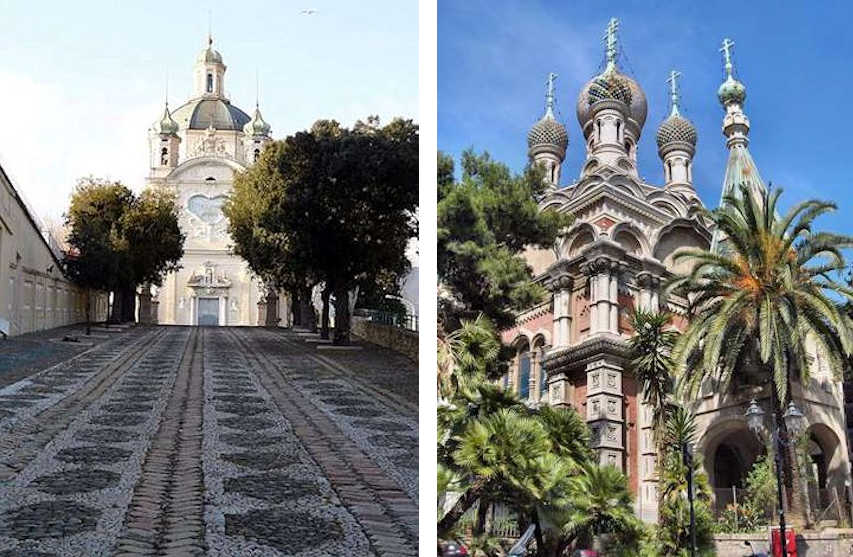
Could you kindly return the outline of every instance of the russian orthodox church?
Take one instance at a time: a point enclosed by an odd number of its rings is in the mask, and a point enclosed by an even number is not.
[[[633,308],[670,311],[678,328],[686,326],[684,301],[673,297],[664,300],[661,286],[672,273],[690,265],[688,261],[673,262],[673,256],[680,248],[709,248],[718,241],[710,222],[701,213],[703,205],[694,188],[692,167],[698,132],[679,107],[678,72],[669,73],[671,101],[668,114],[658,127],[655,139],[663,170],[663,184],[650,184],[637,173],[637,150],[649,109],[641,86],[619,68],[617,53],[617,20],[611,20],[606,32],[605,69],[582,87],[577,100],[577,116],[586,157],[576,179],[567,185],[560,185],[561,168],[569,145],[568,129],[555,117],[554,74],[549,74],[544,115],[532,126],[526,139],[530,161],[543,167],[551,187],[539,202],[539,207],[573,214],[574,225],[552,250],[529,249],[525,255],[537,281],[552,293],[549,300],[518,314],[515,326],[502,332],[503,341],[515,348],[516,357],[502,383],[533,405],[546,404],[575,408],[588,422],[600,462],[622,468],[635,495],[638,515],[651,522],[657,519],[656,450],[652,435],[652,412],[627,364]],[[753,397],[766,406],[769,396],[765,388],[750,384],[734,385],[724,393],[710,380],[702,385],[700,398],[692,403],[699,430],[697,452],[703,456],[705,469],[719,506],[731,497],[731,486],[743,487],[745,476],[764,446],[747,427],[745,413]],[[843,497],[849,487],[850,469],[845,425],[843,389],[818,351],[811,348],[812,376],[810,385],[794,384],[794,398],[808,420],[809,453],[814,473],[813,487],[820,497],[834,489]],[[744,110],[746,87],[735,78],[731,57],[731,41],[723,42],[726,77],[716,94],[724,110],[722,130],[729,156],[723,175],[723,194],[737,191],[737,184],[766,188],[748,148],[750,124]]]
[[[243,259],[231,253],[227,219],[223,215],[222,206],[231,190],[235,173],[244,170],[257,159],[265,145],[272,140],[270,125],[264,121],[257,103],[252,116],[233,104],[226,94],[225,81],[226,66],[220,53],[214,49],[212,37],[208,37],[208,44],[197,56],[193,70],[194,96],[171,112],[167,100],[161,118],[149,129],[150,172],[146,181],[147,187],[168,189],[176,194],[180,209],[179,224],[186,237],[180,271],[169,274],[152,300],[144,293],[140,298],[140,320],[179,325],[245,325],[274,324],[286,305],[279,295],[265,290]],[[268,304],[272,310],[272,317],[265,311]]]

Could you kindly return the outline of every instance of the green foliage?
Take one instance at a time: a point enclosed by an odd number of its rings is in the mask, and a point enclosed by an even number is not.
[[[684,250],[676,254],[676,259],[687,258],[693,262],[692,273],[674,278],[668,287],[689,300],[690,326],[675,346],[673,357],[677,368],[683,375],[682,388],[688,398],[694,397],[704,377],[716,373],[723,390],[727,388],[733,376],[744,373],[744,362],[750,358],[760,363],[762,379],[773,384],[780,401],[786,402],[793,372],[804,383],[808,382],[810,368],[806,348],[807,339],[814,340],[834,371],[840,370],[853,348],[850,317],[834,299],[853,300],[853,290],[837,282],[833,276],[847,267],[841,250],[853,246],[853,237],[813,231],[814,219],[836,208],[831,202],[807,201],[796,205],[782,217],[777,217],[777,202],[782,190],[758,193],[747,187],[740,187],[740,197],[727,196],[723,204],[708,215],[726,238],[719,253],[698,249]]]
[[[438,334],[439,395],[446,399],[453,397],[459,390],[468,393],[489,378],[495,375],[498,369],[502,369],[500,357],[501,353],[500,340],[488,319],[481,315],[472,321],[463,321],[458,329],[446,335]]]
[[[531,271],[521,254],[527,246],[551,248],[558,236],[572,221],[569,215],[549,211],[541,212],[536,201],[546,190],[540,169],[531,167],[521,175],[513,175],[506,166],[491,159],[488,154],[476,155],[470,150],[462,154],[462,178],[460,182],[453,182],[453,160],[440,152],[438,168],[438,274],[443,294],[439,301],[440,319],[450,331],[463,319],[472,319],[482,312],[499,328],[507,327],[514,322],[513,312],[528,308],[544,298],[543,289],[531,282]]]
[[[633,503],[625,475],[615,467],[586,464],[583,468],[583,473],[571,479],[571,488],[567,495],[566,505],[561,509],[553,509],[549,515],[550,521],[559,527],[560,545],[565,546],[568,541],[575,542],[580,547],[590,548],[595,540],[606,535],[605,543],[621,546],[634,544],[643,536],[643,525],[633,513]]]
[[[731,504],[725,509],[716,526],[715,531],[724,533],[757,532],[767,527],[770,511],[776,508],[777,502],[777,484],[773,459],[765,455],[761,455],[754,462],[746,478],[746,492],[739,504]]]
[[[673,390],[673,364],[671,352],[678,336],[677,332],[669,328],[671,315],[664,312],[659,313],[636,309],[631,318],[634,333],[629,342],[632,355],[630,365],[641,387],[641,391],[645,393],[644,402],[651,405],[653,410],[653,424],[655,439],[659,442],[664,429],[668,412],[669,398]]]
[[[89,177],[80,180],[75,188],[65,222],[70,230],[68,240],[70,249],[65,261],[67,272],[76,283],[86,288],[113,291],[133,289],[140,283],[161,284],[164,274],[178,269],[183,253],[184,234],[180,230],[177,217],[178,211],[174,194],[165,190],[147,189],[138,197],[121,183]]]
[[[417,235],[418,225],[415,216],[418,200],[418,127],[410,120],[395,119],[383,128],[375,117],[359,123],[350,130],[333,121],[319,120],[309,131],[301,132],[269,145],[252,167],[236,176],[232,196],[222,209],[229,220],[229,232],[234,242],[234,251],[248,261],[250,268],[267,283],[292,291],[321,282],[330,287],[341,305],[337,306],[339,319],[344,320],[346,293],[358,284],[393,282],[408,271],[410,264],[405,252],[409,240]],[[342,321],[336,329],[336,342],[340,332],[348,339],[348,330]]]
[[[686,444],[691,447],[696,441],[697,433],[695,417],[683,407],[674,407],[667,418],[658,468],[660,497],[658,528],[656,534],[656,543],[660,555],[682,555],[686,548],[690,548],[690,528],[687,478],[689,467],[683,460],[682,447]],[[701,457],[697,455],[693,457],[692,465],[695,521],[697,537],[697,550],[706,551],[713,549],[712,532],[714,521],[710,508],[710,487],[706,476],[703,471]]]

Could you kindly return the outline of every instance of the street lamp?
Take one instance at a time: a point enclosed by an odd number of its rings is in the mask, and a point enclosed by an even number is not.
[[[775,455],[774,456],[776,470],[778,509],[779,514],[780,536],[782,555],[787,556],[787,547],[783,491],[783,477],[784,471],[782,463],[782,457],[783,445],[793,443],[792,438],[783,443],[774,415],[771,439]],[[754,398],[750,404],[745,414],[748,428],[762,440],[767,432],[767,427],[764,421],[765,412]],[[805,431],[807,424],[807,419],[791,400],[783,416],[784,421],[790,436],[795,438]],[[775,399],[775,391],[771,385],[771,397]]]

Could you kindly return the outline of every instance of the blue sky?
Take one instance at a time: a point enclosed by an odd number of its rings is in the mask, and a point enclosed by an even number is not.
[[[418,119],[418,50],[417,1],[373,0],[368,5],[346,0],[253,1],[233,2],[145,1],[26,2],[21,0],[0,0],[4,31],[0,35],[0,97],[4,106],[3,124],[0,128],[0,162],[40,216],[59,216],[67,206],[69,194],[77,178],[89,174],[120,179],[135,189],[141,188],[148,171],[147,128],[160,117],[168,72],[170,106],[175,109],[191,95],[193,62],[206,41],[209,8],[215,45],[227,64],[226,91],[236,105],[251,113],[255,99],[256,70],[259,74],[261,108],[277,139],[310,126],[317,118],[334,118],[347,125],[374,112],[386,120],[396,115]],[[299,15],[307,7],[318,11],[312,16]]]
[[[715,96],[723,75],[720,43],[725,36],[735,41],[734,59],[737,76],[747,87],[745,110],[751,122],[750,149],[764,179],[784,188],[783,206],[809,197],[836,201],[839,211],[820,222],[824,228],[853,235],[853,154],[849,135],[853,126],[853,35],[848,28],[853,5],[839,2],[597,2],[470,0],[466,2],[439,0],[438,25],[438,148],[455,156],[468,147],[487,152],[519,171],[526,163],[526,131],[543,114],[545,78],[550,70],[557,73],[558,118],[566,124],[571,139],[561,182],[566,185],[577,178],[584,154],[581,132],[575,114],[575,102],[582,85],[598,72],[605,56],[601,39],[609,17],[619,18],[623,70],[637,79],[648,97],[649,111],[639,146],[640,175],[659,185],[664,176],[653,138],[659,124],[669,113],[666,79],[671,68],[681,72],[682,112],[696,124],[699,138],[694,164],[694,183],[706,206],[717,206],[727,153],[721,131],[723,111]]]

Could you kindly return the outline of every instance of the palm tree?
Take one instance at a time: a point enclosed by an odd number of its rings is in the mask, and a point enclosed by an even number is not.
[[[450,530],[470,507],[482,497],[493,498],[500,493],[504,495],[515,491],[523,492],[528,482],[542,473],[542,467],[551,448],[551,444],[543,424],[533,417],[505,407],[480,419],[471,421],[460,436],[452,457],[455,468],[466,480],[467,488],[451,509],[439,520],[437,529],[440,536]]]
[[[499,362],[500,358],[501,343],[490,321],[481,313],[477,318],[471,321],[463,321],[460,328],[446,335],[439,328],[438,341],[438,392],[441,399],[447,401],[454,397],[458,391],[468,392],[485,379]]]
[[[606,534],[625,545],[638,541],[642,534],[642,524],[634,514],[632,498],[625,475],[613,466],[599,466],[589,463],[583,466],[583,473],[571,478],[570,485],[565,501],[561,501],[548,517],[550,523],[554,525],[557,534],[555,556],[559,556],[574,543],[579,547],[589,547],[596,539]]]
[[[678,335],[676,331],[669,329],[671,315],[665,312],[656,312],[637,309],[633,312],[631,319],[634,334],[629,341],[632,357],[629,363],[644,394],[643,402],[650,405],[653,410],[652,422],[655,442],[660,444],[668,413],[673,387],[672,371],[673,367],[671,353]]]
[[[661,444],[664,449],[660,455],[659,470],[659,493],[660,501],[657,540],[660,545],[658,552],[665,555],[687,555],[691,540],[687,494],[688,466],[692,466],[694,500],[698,549],[703,554],[713,548],[713,541],[711,536],[710,489],[707,478],[703,471],[701,459],[693,459],[692,465],[685,464],[681,449],[684,445],[693,446],[696,440],[697,432],[694,415],[684,407],[677,406],[672,408],[667,420]]]
[[[805,384],[809,378],[806,341],[814,341],[837,374],[853,347],[849,318],[834,299],[853,299],[853,291],[834,278],[847,267],[840,249],[853,246],[853,238],[813,230],[814,219],[836,208],[834,204],[812,200],[798,204],[781,217],[777,216],[777,202],[782,190],[755,192],[742,185],[739,196],[727,195],[721,207],[708,214],[726,240],[717,252],[698,249],[685,250],[676,254],[676,260],[688,257],[694,264],[691,274],[675,277],[667,287],[687,299],[690,324],[673,349],[673,359],[681,392],[692,399],[704,378],[714,374],[725,392],[733,377],[745,378],[749,361],[757,364],[759,378],[771,387],[774,412],[783,445],[793,448],[782,412],[791,400],[791,381],[798,379]],[[789,504],[794,502],[796,480],[792,471],[794,459],[789,449],[784,459]]]

